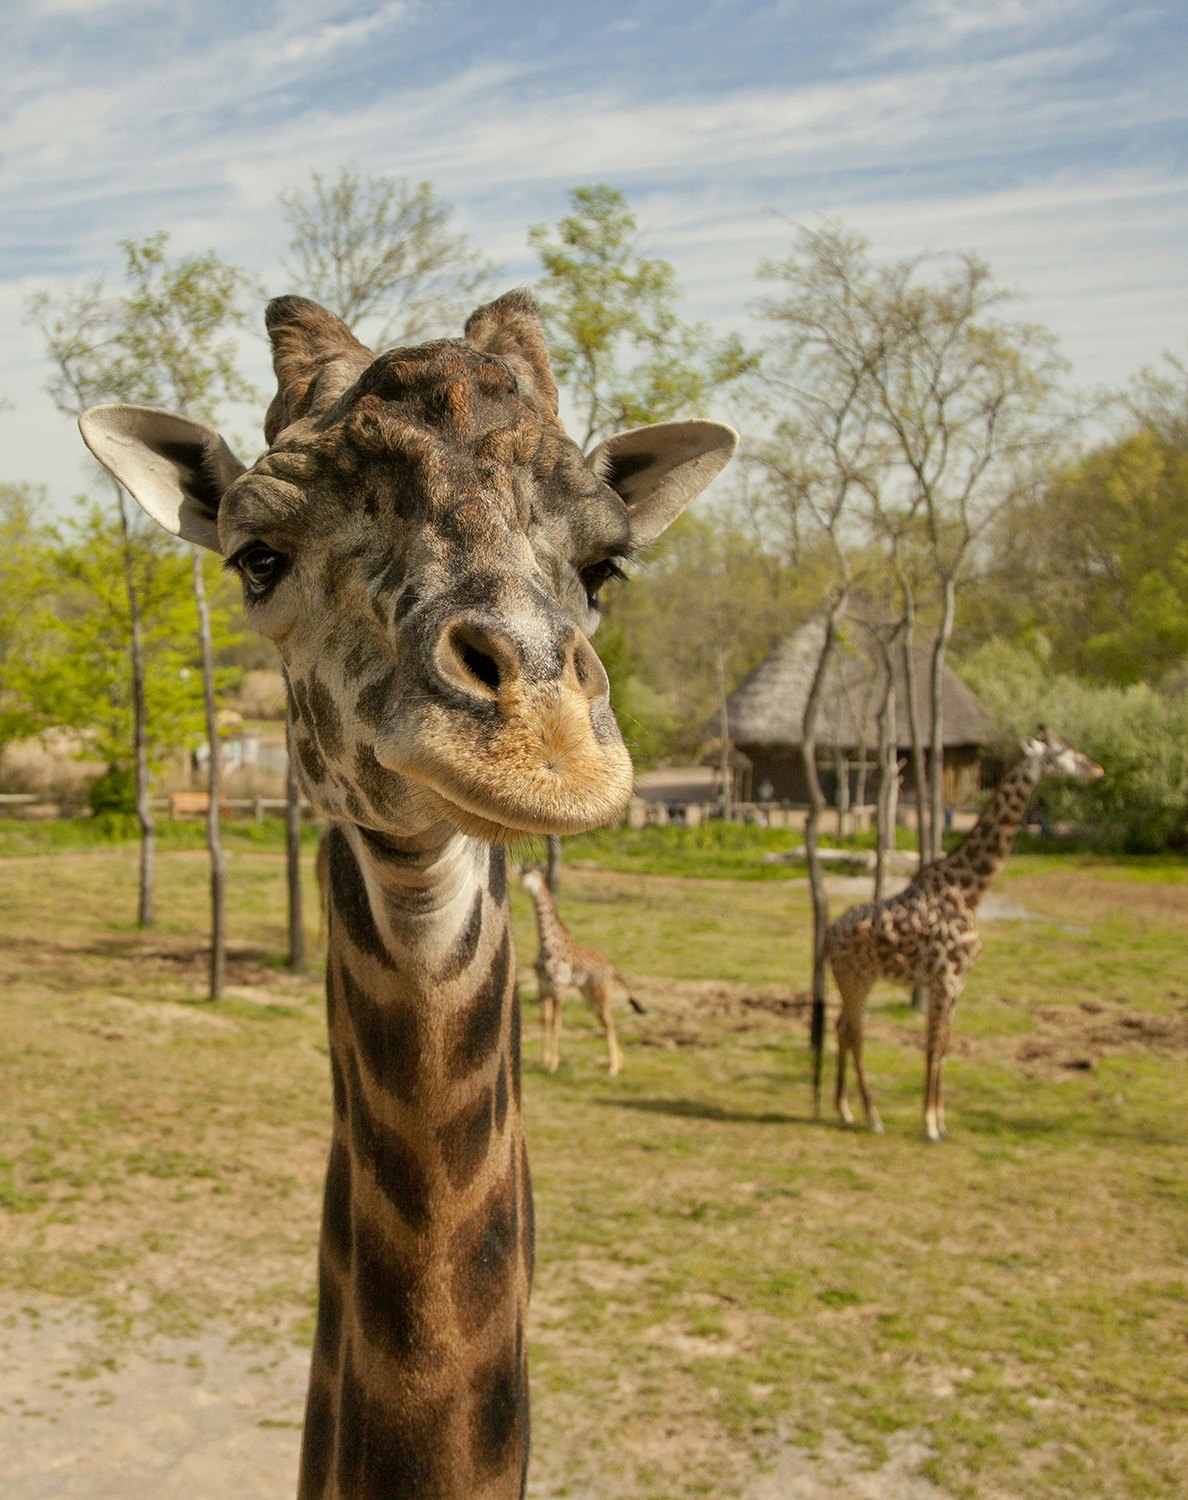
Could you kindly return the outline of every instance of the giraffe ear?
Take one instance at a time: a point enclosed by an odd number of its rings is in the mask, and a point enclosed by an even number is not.
[[[146,407],[118,404],[91,408],[78,419],[83,441],[101,464],[131,493],[142,509],[171,534],[220,553],[217,517],[223,494],[245,469],[218,433],[190,420]]]
[[[563,431],[558,412],[558,393],[551,366],[538,306],[530,294],[522,290],[513,290],[476,310],[465,324],[465,337],[476,348],[504,359],[514,372],[520,391],[535,407],[542,421]]]
[[[264,427],[266,441],[271,444],[279,432],[299,418],[327,410],[374,361],[375,355],[358,341],[341,319],[308,299],[291,295],[270,300],[265,312],[265,323],[271,342],[278,388],[266,415]]]
[[[628,508],[633,546],[643,545],[659,536],[718,474],[734,454],[740,438],[730,426],[702,420],[658,423],[619,434],[598,445],[587,457],[587,464],[622,497]]]

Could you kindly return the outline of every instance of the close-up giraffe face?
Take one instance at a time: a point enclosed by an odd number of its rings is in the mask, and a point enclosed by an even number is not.
[[[738,439],[730,429],[706,422],[659,424],[610,439],[585,458],[563,431],[539,316],[525,293],[510,293],[472,315],[464,338],[372,355],[339,320],[303,298],[281,298],[267,309],[278,387],[264,426],[268,450],[246,471],[215,435],[192,423],[134,407],[97,408],[83,419],[83,436],[166,528],[221,552],[242,581],[249,623],[277,643],[287,674],[294,750],[308,796],[320,814],[403,833],[445,818],[462,830],[495,841],[526,833],[572,833],[621,816],[632,791],[632,768],[611,709],[607,676],[590,641],[599,621],[599,590],[634,549],[658,535],[728,460]]]
[[[631,767],[610,707],[607,677],[589,639],[599,623],[599,590],[632,545],[626,504],[585,463],[574,445],[519,398],[507,364],[460,341],[380,357],[325,418],[303,418],[282,431],[267,454],[230,487],[219,513],[221,547],[243,581],[249,621],[279,645],[291,690],[295,748],[310,797],[327,813],[382,829],[394,802],[405,812],[410,783],[471,832],[569,831],[599,824],[621,813],[631,792]]]

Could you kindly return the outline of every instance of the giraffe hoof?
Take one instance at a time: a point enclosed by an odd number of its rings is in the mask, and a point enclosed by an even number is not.
[[[873,1116],[869,1122],[869,1127],[872,1133],[880,1135],[885,1134],[885,1128],[883,1123],[878,1116]]]

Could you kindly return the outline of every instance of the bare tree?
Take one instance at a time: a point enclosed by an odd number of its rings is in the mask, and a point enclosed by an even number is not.
[[[461,322],[494,272],[464,236],[451,230],[452,208],[437,197],[431,183],[360,174],[345,167],[331,177],[315,171],[309,189],[287,189],[280,194],[281,210],[290,233],[288,270],[297,288],[343,319],[360,336],[380,348],[396,341],[410,345]]]
[[[865,473],[873,478],[871,495],[880,507],[897,506],[917,527],[930,564],[933,614],[928,711],[928,855],[939,855],[943,828],[943,672],[954,623],[958,588],[969,568],[975,548],[994,518],[1036,479],[1065,420],[1052,409],[1057,377],[1063,368],[1050,333],[1032,324],[1002,321],[998,311],[1008,299],[992,282],[988,268],[972,255],[939,264],[921,256],[879,267],[871,262],[866,241],[831,226],[821,231],[799,230],[795,248],[785,260],[764,265],[760,274],[783,285],[783,297],[766,301],[762,309],[778,328],[784,368],[817,350],[866,422],[873,460]],[[904,650],[911,654],[911,630],[906,631]]]
[[[828,569],[819,616],[820,629],[818,653],[802,715],[800,749],[809,802],[805,831],[805,846],[813,909],[814,932],[810,1039],[814,1112],[819,1114],[826,1006],[826,932],[829,922],[829,904],[820,852],[820,829],[826,803],[818,769],[817,738],[822,697],[854,586],[856,561],[852,530],[862,486],[857,477],[865,445],[865,425],[841,390],[836,406],[824,399],[821,388],[811,395],[787,390],[795,412],[778,424],[776,441],[754,455],[769,475],[774,505],[785,510],[794,553],[810,549],[826,557]]]

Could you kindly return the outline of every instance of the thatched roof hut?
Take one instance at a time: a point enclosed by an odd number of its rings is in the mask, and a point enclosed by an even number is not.
[[[804,709],[823,641],[824,621],[815,616],[790,635],[752,672],[727,700],[730,739],[752,760],[754,786],[770,783],[774,796],[800,802],[808,799],[799,752]],[[876,761],[882,669],[873,647],[856,631],[835,648],[826,680],[816,729],[823,783],[846,767],[854,780],[863,764],[870,769]],[[942,684],[946,799],[955,805],[976,799],[980,777],[981,749],[994,739],[993,727],[974,693],[946,666]],[[910,751],[907,693],[900,652],[895,654],[896,742],[902,756]],[[927,647],[917,647],[913,653],[921,734],[928,740],[930,656]],[[906,788],[913,789],[910,766],[906,774]],[[831,800],[837,788],[825,785]]]

